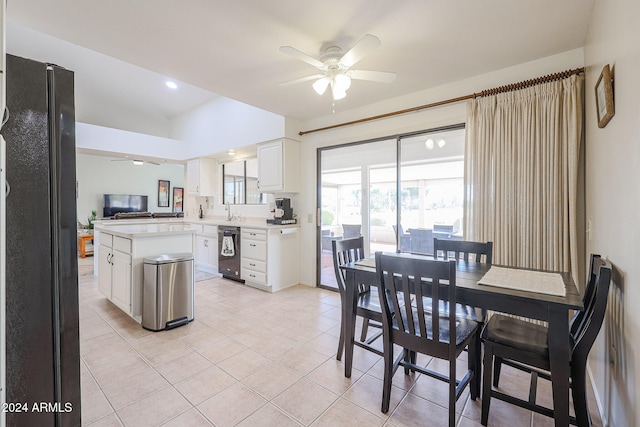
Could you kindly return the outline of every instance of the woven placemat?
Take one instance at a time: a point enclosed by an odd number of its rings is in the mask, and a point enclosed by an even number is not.
[[[566,296],[566,289],[561,275],[557,273],[542,272],[518,269],[493,266],[478,282],[478,284],[540,293],[559,296]]]

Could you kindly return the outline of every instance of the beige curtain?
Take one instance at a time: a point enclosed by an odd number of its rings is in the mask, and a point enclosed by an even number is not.
[[[465,158],[465,233],[467,240],[494,241],[493,263],[504,265],[571,272],[574,280],[578,280],[577,200],[579,151],[583,133],[583,75],[575,75],[562,80],[545,83],[523,89],[480,98],[468,101]]]

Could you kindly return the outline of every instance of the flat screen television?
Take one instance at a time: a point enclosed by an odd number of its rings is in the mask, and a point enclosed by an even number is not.
[[[113,194],[104,194],[104,198],[103,217],[111,217],[120,212],[148,212],[148,196],[144,195],[135,195]]]

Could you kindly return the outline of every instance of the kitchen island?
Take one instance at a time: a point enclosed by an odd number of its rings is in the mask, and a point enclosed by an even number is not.
[[[195,247],[195,228],[185,223],[146,223],[124,224],[113,222],[99,224],[95,226],[94,239],[97,255],[97,270],[99,289],[109,300],[139,323],[142,319],[142,306],[144,258],[170,253],[194,253]]]

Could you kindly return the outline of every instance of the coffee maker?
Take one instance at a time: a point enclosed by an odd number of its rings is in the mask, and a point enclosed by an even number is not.
[[[289,198],[276,198],[275,201],[274,217],[272,220],[268,218],[267,223],[280,225],[287,224],[294,224],[298,221],[293,217],[293,210],[291,207]]]

